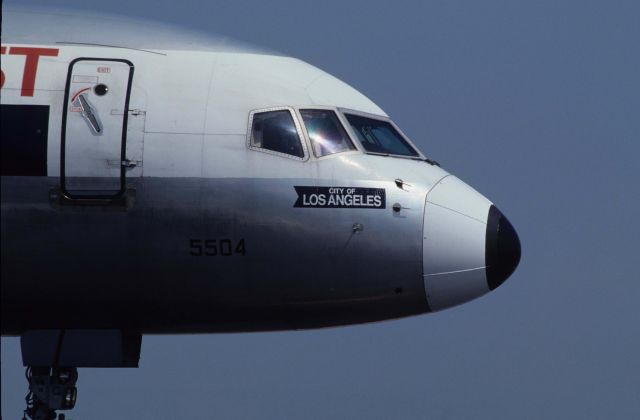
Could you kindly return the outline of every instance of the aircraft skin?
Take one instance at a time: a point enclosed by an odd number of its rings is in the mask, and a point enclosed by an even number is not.
[[[377,105],[348,85],[301,60],[215,38],[125,19],[5,8],[3,15],[2,54],[1,309],[2,335],[19,335],[34,329],[116,329],[158,334],[306,329],[384,320],[440,310],[474,299],[499,286],[517,266],[521,251],[516,233],[492,202],[421,154],[401,156],[368,152],[348,119],[360,116],[390,123],[412,145]],[[314,109],[333,112],[350,139],[353,149],[320,157],[304,116]],[[293,121],[300,143],[293,155],[255,145],[254,123],[269,111]]]

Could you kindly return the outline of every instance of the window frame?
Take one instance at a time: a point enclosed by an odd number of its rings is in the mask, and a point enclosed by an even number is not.
[[[426,156],[421,151],[405,134],[393,121],[390,117],[346,108],[337,108],[338,112],[342,118],[345,128],[352,140],[357,146],[360,151],[365,154],[377,156],[387,156],[415,160],[425,160]],[[394,154],[380,153],[368,151],[362,144],[353,128],[347,119],[345,114],[350,114],[385,122],[390,124],[399,134],[418,154],[417,156],[411,156]]]
[[[277,156],[288,158],[300,162],[304,162],[309,160],[310,154],[308,149],[306,136],[302,128],[299,115],[293,107],[285,106],[275,107],[263,108],[250,111],[248,119],[248,126],[246,138],[246,144],[248,149]],[[270,112],[274,112],[277,111],[288,111],[293,121],[303,152],[303,156],[299,157],[294,155],[260,147],[254,146],[252,142],[253,130],[253,122],[255,114]]]

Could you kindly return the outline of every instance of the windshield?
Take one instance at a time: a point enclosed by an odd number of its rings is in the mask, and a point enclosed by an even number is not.
[[[342,125],[333,111],[317,109],[302,109],[300,112],[307,130],[315,156],[319,157],[355,149]]]
[[[374,153],[418,157],[418,153],[400,134],[389,122],[365,117],[352,114],[345,114],[347,119],[365,150],[369,152]]]

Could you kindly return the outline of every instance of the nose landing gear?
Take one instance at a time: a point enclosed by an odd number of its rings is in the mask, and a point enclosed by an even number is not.
[[[74,408],[77,395],[76,383],[78,378],[77,368],[138,368],[142,337],[140,332],[111,329],[99,329],[95,330],[73,329],[63,330],[44,329],[24,331],[21,336],[21,345],[23,365],[27,366],[26,377],[29,384],[29,391],[26,397],[27,407],[24,411],[23,420],[64,420],[65,414],[56,414],[56,410],[69,410]]]
[[[77,369],[74,367],[58,367],[54,368],[46,367],[34,367],[28,366],[26,372],[26,377],[29,383],[29,391],[26,397],[27,408],[24,411],[23,420],[29,419],[36,420],[65,420],[65,414],[56,414],[56,410],[69,410],[75,407],[77,392],[76,384],[78,377]]]

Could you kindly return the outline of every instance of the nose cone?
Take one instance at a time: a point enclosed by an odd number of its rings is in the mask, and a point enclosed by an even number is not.
[[[428,305],[434,311],[457,305],[474,299],[498,287],[513,273],[520,260],[520,245],[518,237],[513,227],[508,220],[490,201],[456,177],[449,175],[438,182],[427,195],[424,218],[423,259],[423,272],[425,289]]]
[[[515,230],[509,221],[493,204],[490,208],[486,228],[486,241],[485,256],[487,283],[490,290],[493,290],[502,284],[515,270],[521,258],[521,250],[519,238]]]

